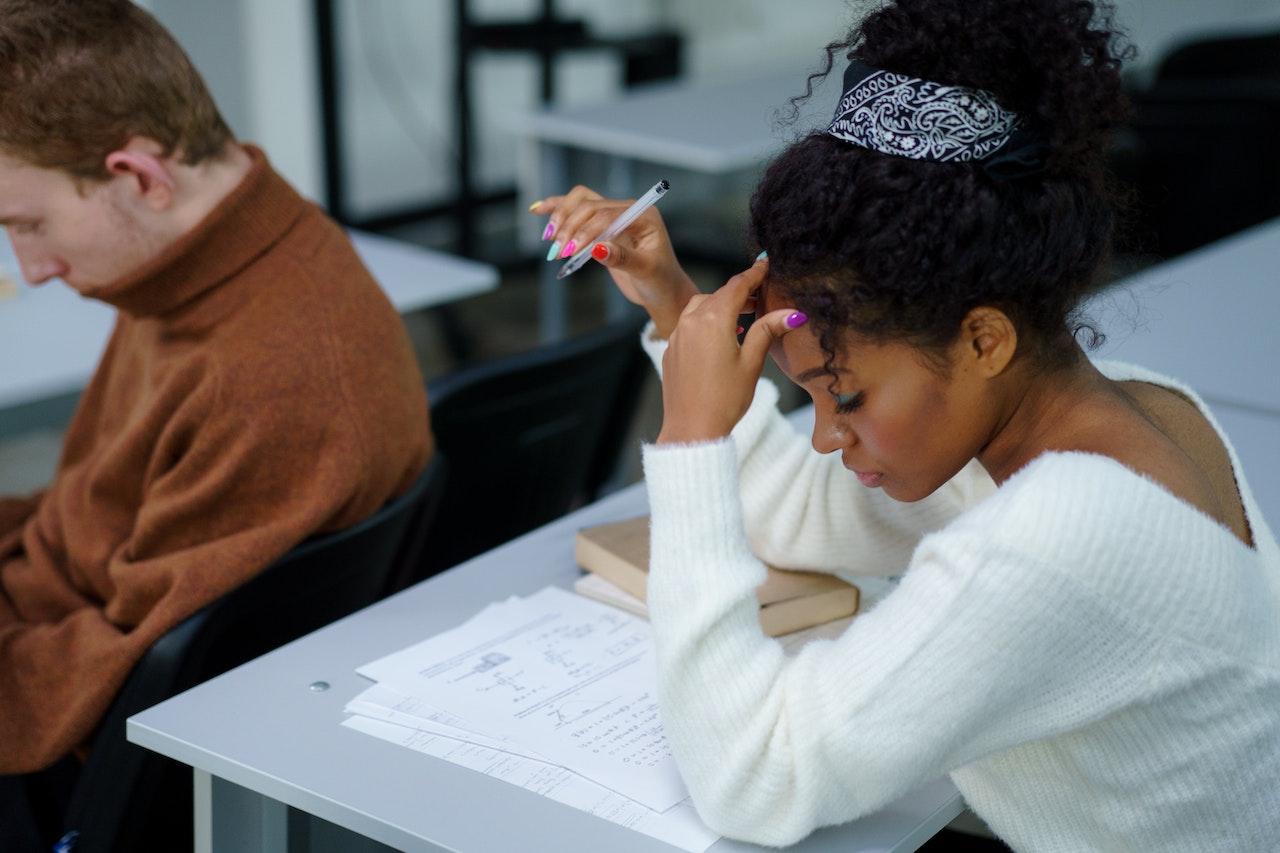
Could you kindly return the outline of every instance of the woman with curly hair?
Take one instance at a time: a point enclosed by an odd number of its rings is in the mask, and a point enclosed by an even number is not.
[[[1114,221],[1103,159],[1109,132],[1125,119],[1117,42],[1108,12],[1082,0],[898,0],[874,11],[826,55],[849,54],[843,93],[830,126],[791,145],[768,169],[751,200],[750,233],[767,255],[711,295],[701,295],[677,263],[659,215],[651,210],[621,236],[592,249],[625,294],[654,320],[644,339],[663,375],[664,422],[643,456],[652,512],[649,606],[657,646],[663,720],[698,812],[722,834],[776,846],[876,810],[927,781],[948,774],[973,809],[1014,850],[1273,850],[1280,825],[1280,548],[1261,515],[1232,446],[1201,399],[1186,385],[1135,366],[1091,361],[1081,346],[1077,306],[1099,286]],[[759,629],[754,591],[765,575],[762,563],[851,574],[902,575],[893,590],[834,640],[812,643],[790,658]],[[588,246],[625,204],[580,187],[535,206],[559,239]],[[813,453],[776,410],[777,390],[759,377],[767,354],[814,399]],[[758,316],[739,341],[739,314]]]

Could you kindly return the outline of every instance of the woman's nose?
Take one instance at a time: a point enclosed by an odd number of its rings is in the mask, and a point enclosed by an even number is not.
[[[828,413],[816,412],[811,444],[817,452],[824,454],[835,452],[844,449],[856,440],[849,430]]]

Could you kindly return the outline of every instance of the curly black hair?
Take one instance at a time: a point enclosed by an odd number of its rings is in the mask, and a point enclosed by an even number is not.
[[[1110,134],[1129,114],[1121,87],[1120,66],[1128,54],[1112,24],[1112,9],[1083,0],[897,0],[869,14],[844,40],[827,45],[825,67],[808,82],[830,73],[841,53],[877,68],[940,83],[984,89],[1039,130],[1048,142],[1046,169],[1030,177],[1004,178],[988,174],[978,162],[932,162],[879,153],[817,131],[795,142],[769,166],[750,203],[750,237],[770,258],[767,291],[807,313],[831,364],[841,336],[848,330],[876,341],[905,340],[939,358],[959,332],[962,319],[975,307],[989,304],[1006,312],[1019,331],[1020,349],[1047,367],[1062,366],[1075,352],[1074,312],[1083,298],[1100,285],[1100,272],[1109,254],[1118,196],[1112,191],[1104,158]]]

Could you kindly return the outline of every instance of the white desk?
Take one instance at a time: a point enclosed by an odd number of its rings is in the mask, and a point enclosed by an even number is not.
[[[23,283],[8,240],[0,236],[0,272],[20,283],[16,295],[0,299],[0,436],[11,435],[32,427],[66,420],[78,394],[90,378],[113,327],[115,312],[110,305],[83,297],[58,280],[34,288]],[[352,232],[353,243],[363,260],[401,313],[450,302],[494,289],[498,283],[498,272],[493,266],[436,252],[405,242],[362,232]]]
[[[128,739],[196,768],[197,850],[283,851],[290,823],[287,805],[397,849],[411,851],[540,851],[632,853],[675,849],[647,837],[501,781],[342,727],[343,705],[370,684],[355,673],[355,667],[457,625],[492,600],[510,594],[528,594],[550,584],[568,587],[578,574],[572,554],[572,536],[579,527],[647,512],[647,493],[639,483],[563,519],[349,617],[129,719]],[[876,816],[818,832],[794,849],[806,853],[914,850],[961,812],[963,800],[948,780],[941,780],[904,797]],[[711,848],[717,853],[760,850],[755,846],[722,840]],[[322,680],[330,689],[313,693],[308,687]],[[340,850],[360,846],[348,835]]]
[[[611,197],[636,197],[649,186],[637,186],[636,164],[644,163],[718,176],[749,169],[760,169],[802,129],[825,125],[834,111],[841,81],[838,68],[804,105],[796,124],[778,125],[776,112],[804,90],[808,69],[802,67],[723,80],[656,84],[628,92],[605,104],[587,107],[549,109],[524,116],[514,126],[521,135],[518,165],[519,211],[546,195],[563,193],[580,181],[569,173],[569,159],[573,151],[595,152],[609,157],[609,176],[600,190]],[[540,283],[540,333],[543,340],[557,340],[565,335],[565,287],[579,283],[583,272],[566,281],[553,278],[559,265],[548,263]],[[537,243],[532,223],[525,233],[532,251]],[[678,180],[672,187],[672,204],[681,194]]]
[[[1102,317],[1109,340],[1099,351],[1099,357],[1119,357],[1173,373],[1209,400],[1280,415],[1280,333],[1280,219],[1275,219],[1145,270],[1112,286],[1090,309]]]
[[[1265,518],[1273,530],[1280,530],[1280,342],[1275,326],[1280,322],[1280,287],[1276,287],[1280,263],[1280,219],[1276,219],[1143,271],[1113,286],[1087,307],[1109,339],[1093,356],[1128,361],[1179,379],[1194,388],[1207,402],[1235,445]]]

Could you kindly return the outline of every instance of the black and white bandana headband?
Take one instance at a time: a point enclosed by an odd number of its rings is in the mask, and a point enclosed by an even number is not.
[[[1001,107],[992,94],[978,89],[943,85],[870,67],[859,61],[852,61],[844,74],[844,92],[827,132],[854,145],[886,154],[940,162],[979,161],[988,172],[1002,178],[1022,177],[1043,171],[1047,147],[1041,134],[1029,129],[1019,115]]]

